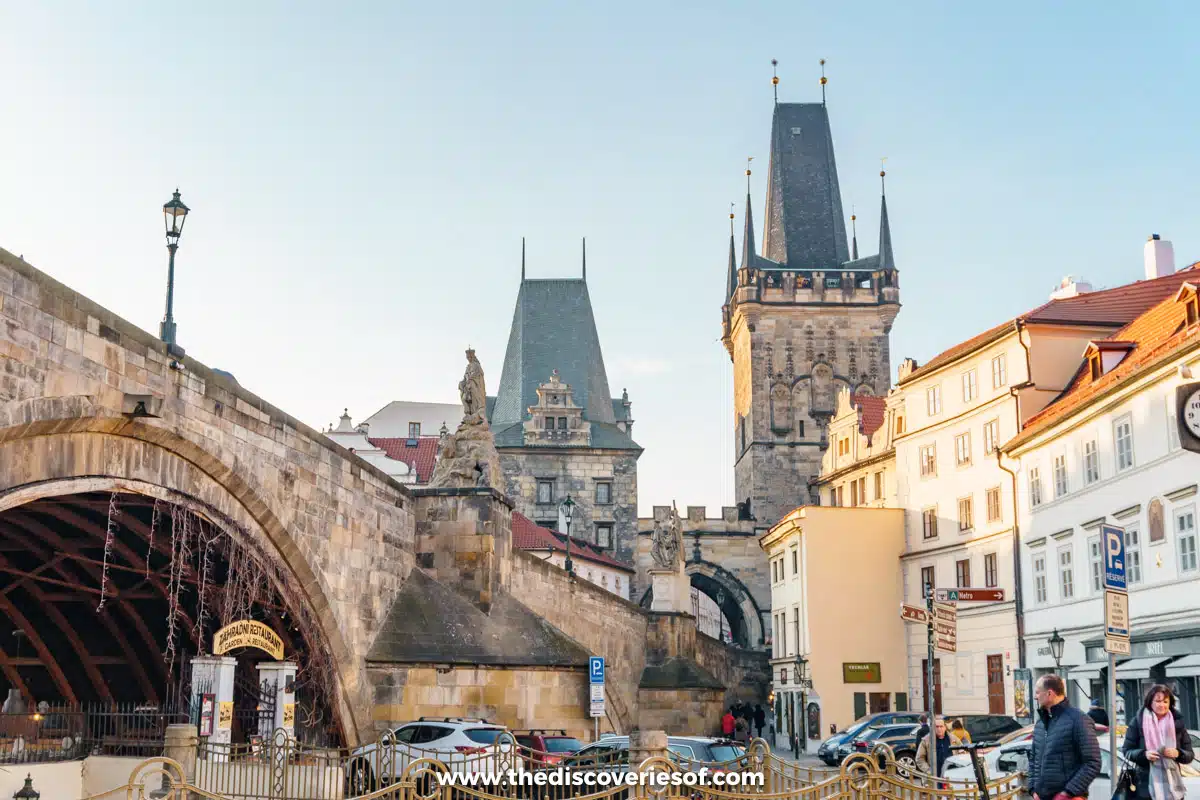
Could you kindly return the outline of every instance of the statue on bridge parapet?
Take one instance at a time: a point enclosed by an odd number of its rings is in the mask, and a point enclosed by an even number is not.
[[[674,503],[667,513],[665,520],[655,519],[652,537],[652,557],[658,568],[666,570],[676,570],[681,564],[681,556],[683,545],[682,524],[676,507]]]
[[[685,571],[682,524],[675,502],[662,518],[655,517],[651,553],[655,566],[650,571],[652,586],[652,599],[651,610],[657,612],[690,613],[690,583]]]
[[[486,391],[483,369],[472,348],[466,351],[468,364],[459,388],[465,415],[455,432],[443,438],[440,444],[437,461],[428,486],[435,488],[455,488],[488,487],[503,490],[499,483],[502,479],[499,457],[486,416]]]

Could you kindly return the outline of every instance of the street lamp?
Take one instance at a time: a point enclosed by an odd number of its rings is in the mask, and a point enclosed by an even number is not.
[[[567,529],[566,534],[566,551],[565,568],[569,575],[573,574],[573,563],[571,557],[571,537],[570,530],[575,506],[576,504],[569,494],[561,504],[565,523]]]
[[[1052,635],[1048,640],[1048,644],[1050,648],[1052,656],[1056,663],[1056,669],[1061,668],[1061,661],[1064,651],[1065,641],[1056,628]]]
[[[796,747],[794,751],[798,754],[802,752],[807,753],[807,742],[808,736],[806,728],[806,722],[807,692],[809,684],[809,663],[803,654],[798,653],[795,659],[795,678],[800,691],[800,701],[798,709],[793,706],[793,728],[796,734]],[[796,647],[800,645],[799,640]]]
[[[180,193],[177,188],[170,200],[163,206],[165,229],[169,254],[168,280],[165,315],[160,327],[160,339],[168,345],[168,353],[173,356],[181,357],[184,351],[176,345],[176,325],[173,314],[174,262],[179,240],[189,208],[180,200]]]

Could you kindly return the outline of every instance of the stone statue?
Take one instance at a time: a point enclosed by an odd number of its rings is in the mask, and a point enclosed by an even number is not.
[[[483,417],[486,413],[486,391],[483,371],[473,349],[467,349],[466,354],[468,365],[463,378],[459,385],[460,396],[466,418],[470,418],[476,415]]]
[[[486,390],[483,370],[472,349],[467,349],[468,366],[459,387],[464,413],[464,417],[454,433],[449,435],[444,426],[440,436],[438,458],[428,486],[435,488],[498,488],[495,483],[503,479],[499,458],[486,417]]]
[[[677,509],[673,504],[664,520],[655,520],[653,535],[652,556],[657,567],[664,569],[678,569],[681,565],[681,556],[683,544],[682,525]]]

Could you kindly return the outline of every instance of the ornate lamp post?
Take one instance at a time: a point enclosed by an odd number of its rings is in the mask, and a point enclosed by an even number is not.
[[[183,350],[176,345],[176,325],[173,315],[174,261],[184,223],[189,210],[180,200],[180,192],[176,189],[171,200],[163,206],[169,261],[165,316],[160,326],[160,339],[168,345],[168,353],[178,357],[183,355]]]
[[[1061,661],[1064,651],[1065,641],[1056,628],[1052,635],[1047,641],[1051,651],[1051,654],[1056,664],[1056,669],[1061,668]]]
[[[33,788],[32,783],[31,775],[27,774],[24,787],[13,795],[14,800],[39,800],[41,794]]]
[[[573,563],[571,557],[571,534],[570,532],[574,509],[576,504],[569,494],[561,504],[565,523],[567,529],[566,534],[566,548],[565,568],[569,575],[573,575]]]
[[[795,661],[795,678],[800,691],[800,703],[798,709],[793,709],[793,715],[795,722],[797,748],[795,752],[800,753],[806,753],[808,736],[806,726],[807,691],[809,687],[809,663],[803,654],[797,654]]]

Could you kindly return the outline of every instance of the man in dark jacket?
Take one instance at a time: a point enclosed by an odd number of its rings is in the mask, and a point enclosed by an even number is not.
[[[1038,680],[1034,692],[1038,707],[1038,719],[1034,727],[1032,755],[1029,766],[1029,781],[1034,800],[1065,800],[1069,798],[1086,797],[1091,783],[1100,772],[1101,758],[1093,721],[1086,715],[1069,704],[1065,697],[1065,684],[1058,675],[1045,675]]]

